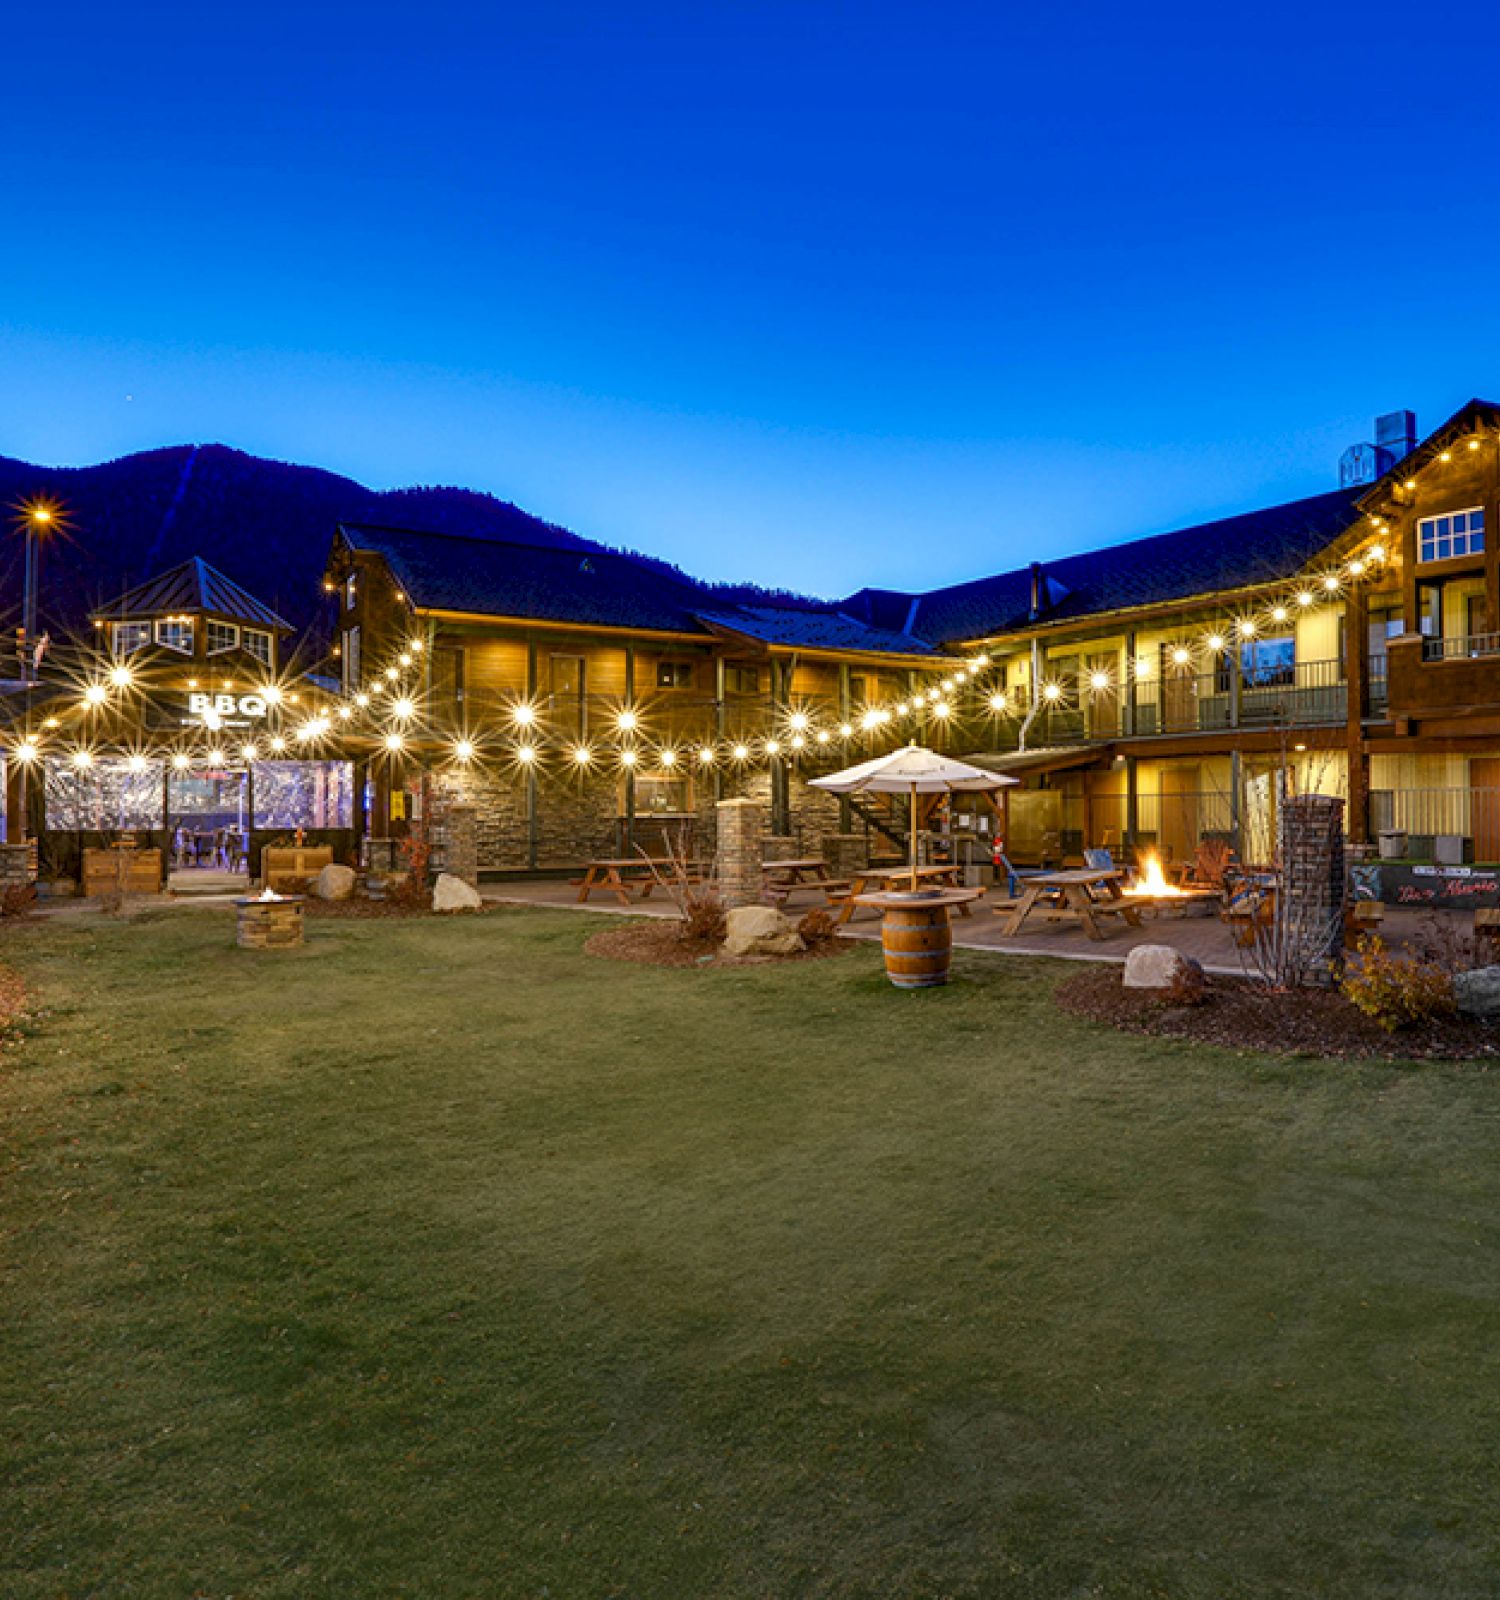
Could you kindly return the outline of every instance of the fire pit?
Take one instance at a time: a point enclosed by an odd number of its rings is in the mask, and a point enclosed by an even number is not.
[[[1222,898],[1221,891],[1215,887],[1174,885],[1167,880],[1159,858],[1154,854],[1147,854],[1143,859],[1140,873],[1135,883],[1124,892],[1124,897],[1155,918],[1178,918],[1210,915]]]
[[[238,898],[235,902],[237,914],[236,941],[240,947],[255,949],[285,949],[303,945],[303,896],[282,896],[268,889],[259,896]]]

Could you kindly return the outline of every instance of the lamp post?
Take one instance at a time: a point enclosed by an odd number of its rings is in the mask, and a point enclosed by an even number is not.
[[[23,603],[23,647],[32,664],[26,672],[26,680],[29,684],[34,665],[37,613],[37,590],[39,567],[37,556],[37,540],[52,526],[54,514],[50,506],[39,502],[27,507],[25,515],[25,549]]]

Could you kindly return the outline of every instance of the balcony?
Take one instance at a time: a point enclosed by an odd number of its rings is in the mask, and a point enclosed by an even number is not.
[[[1423,661],[1471,660],[1500,654],[1500,633],[1486,633],[1445,638],[1424,638],[1423,643]]]
[[[1453,717],[1471,719],[1477,712],[1500,713],[1500,634],[1475,634],[1436,639],[1409,634],[1391,640],[1388,646],[1389,678],[1389,715],[1410,718]]]

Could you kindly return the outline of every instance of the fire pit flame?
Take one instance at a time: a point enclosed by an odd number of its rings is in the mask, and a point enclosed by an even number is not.
[[[256,897],[259,901],[266,902],[274,902],[282,900],[284,898],[268,886],[264,889],[260,895]]]
[[[1139,873],[1132,892],[1142,896],[1156,898],[1174,898],[1183,896],[1185,891],[1167,881],[1160,858],[1155,852],[1148,852],[1142,859]]]

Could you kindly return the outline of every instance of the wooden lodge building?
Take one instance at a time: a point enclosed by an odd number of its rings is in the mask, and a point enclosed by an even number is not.
[[[419,765],[479,806],[483,866],[538,870],[659,842],[659,828],[692,824],[702,848],[716,798],[746,792],[764,797],[772,831],[799,854],[860,833],[875,850],[901,842],[901,816],[874,803],[841,804],[806,788],[804,778],[914,737],[1023,780],[1007,797],[1006,844],[1017,862],[1075,858],[1087,843],[1189,856],[1202,837],[1228,837],[1248,861],[1269,856],[1277,803],[1290,788],[1343,795],[1353,838],[1402,828],[1417,858],[1445,840],[1467,860],[1500,861],[1500,560],[1492,534],[1500,513],[1500,408],[1474,401],[1419,445],[1410,412],[1380,420],[1381,439],[1347,453],[1344,486],[1326,494],[921,594],[866,589],[830,605],[729,605],[688,579],[635,559],[380,527],[340,527],[329,564],[346,695],[361,693],[407,655],[419,693],[402,750],[372,782],[371,829],[398,828],[414,801],[398,797]],[[989,841],[988,818],[945,819]]]
[[[291,662],[287,624],[252,594],[201,560],[159,574],[92,614],[93,643],[57,651],[2,689],[10,725],[6,837],[34,837],[59,862],[127,828],[151,836],[171,856],[206,830],[236,835],[249,870],[262,843],[295,832],[349,857],[408,832],[424,807],[462,798],[476,808],[481,869],[494,873],[556,870],[681,839],[698,855],[712,850],[715,801],[744,794],[763,801],[775,849],[785,854],[898,852],[906,840],[901,808],[810,791],[805,779],[914,738],[1016,777],[1003,812],[935,813],[927,822],[986,855],[998,833],[1016,863],[1077,859],[1085,845],[1189,857],[1201,838],[1228,838],[1246,861],[1266,860],[1285,793],[1312,789],[1345,797],[1353,837],[1405,830],[1413,857],[1500,861],[1500,407],[1473,401],[1419,444],[1409,412],[1380,420],[1376,440],[1345,455],[1342,487],[1318,496],[918,594],[866,588],[834,603],[716,589],[652,561],[590,547],[348,522],[335,528],[325,573],[326,644],[313,661]]]

